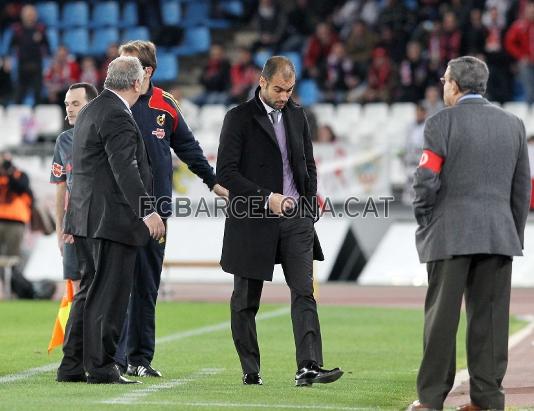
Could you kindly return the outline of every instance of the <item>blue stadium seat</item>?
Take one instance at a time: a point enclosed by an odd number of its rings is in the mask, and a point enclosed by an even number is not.
[[[115,27],[119,24],[119,6],[117,2],[113,1],[106,1],[95,4],[92,15],[91,23],[91,27],[97,28],[110,26]]]
[[[59,23],[59,8],[57,2],[53,2],[49,1],[49,2],[36,3],[36,7],[38,14],[39,20],[43,23],[48,27],[56,27]]]
[[[139,27],[135,27],[124,30],[123,34],[121,39],[123,43],[128,41],[135,40],[143,40],[147,41],[150,40],[150,36],[149,32],[147,28],[142,26],[137,26]]]
[[[296,77],[299,80],[302,74],[302,58],[299,52],[285,52],[281,54],[288,58],[292,61],[295,67]]]
[[[179,56],[192,55],[207,52],[211,45],[211,35],[209,30],[207,27],[199,26],[197,27],[187,28],[184,35],[184,39],[181,45],[172,49],[174,53]]]
[[[0,51],[0,55],[8,55],[10,51],[9,48],[13,34],[13,33],[12,29],[8,27],[4,30],[3,35],[1,32]]]
[[[89,20],[89,11],[87,3],[80,1],[76,1],[78,2],[66,3],[63,7],[63,12],[61,25],[64,27],[80,27],[78,26],[87,27]]]
[[[47,28],[46,31],[47,38],[49,43],[50,50],[52,54],[56,51],[59,45],[59,34],[57,29],[55,28]]]
[[[129,2],[124,5],[122,15],[121,21],[120,23],[122,27],[135,27],[138,23],[138,15],[137,4],[134,2]]]
[[[205,0],[198,0],[187,5],[186,10],[184,14],[183,24],[187,26],[202,24],[207,22],[209,18],[210,4]]]
[[[73,28],[75,29],[64,30],[62,37],[62,43],[66,45],[73,54],[80,55],[84,55],[88,54],[89,50],[89,36],[87,28]]]
[[[268,50],[261,50],[255,53],[254,58],[253,58],[255,64],[260,67],[263,67],[266,62],[272,55],[272,51]]]
[[[309,106],[315,104],[319,101],[320,96],[320,92],[317,85],[315,81],[309,79],[307,80],[303,80],[299,83],[298,88],[298,93],[300,97],[301,104],[304,106]]]
[[[182,18],[181,11],[181,3],[177,0],[161,0],[161,13],[164,25],[169,26],[176,26],[180,24]]]
[[[109,45],[115,43],[119,43],[119,36],[118,29],[114,28],[101,28],[94,31],[90,51],[90,53],[94,55],[104,55]]]
[[[243,2],[239,0],[225,0],[227,1],[222,1],[219,6],[222,11],[229,15],[236,17],[240,17],[244,15],[244,11]]]
[[[172,82],[177,80],[178,74],[178,63],[177,59],[175,55],[170,53],[165,53],[159,52],[157,58],[158,62],[158,66],[153,78],[157,82]]]

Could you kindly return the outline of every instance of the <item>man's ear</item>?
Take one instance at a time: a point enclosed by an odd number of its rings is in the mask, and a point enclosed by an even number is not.
[[[259,84],[262,89],[266,87],[267,83],[267,80],[262,76],[260,76],[259,80]]]

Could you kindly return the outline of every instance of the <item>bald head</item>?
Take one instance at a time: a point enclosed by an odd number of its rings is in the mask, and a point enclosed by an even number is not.
[[[265,80],[270,81],[274,76],[279,74],[284,80],[289,80],[295,77],[295,68],[291,60],[286,57],[282,56],[273,56],[268,59],[263,68],[261,75]]]

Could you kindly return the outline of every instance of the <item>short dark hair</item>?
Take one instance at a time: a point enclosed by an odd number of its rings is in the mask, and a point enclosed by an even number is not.
[[[137,40],[133,40],[124,44],[119,47],[119,54],[126,53],[131,54],[135,54],[139,59],[143,67],[151,67],[153,70],[153,75],[157,68],[156,47],[154,43],[150,41]]]
[[[486,91],[487,82],[489,77],[489,70],[485,62],[473,56],[463,56],[449,61],[448,66],[450,70],[450,79],[456,82],[461,93],[471,93],[484,94]]]
[[[266,62],[261,73],[261,76],[268,81],[272,79],[274,75],[281,72],[286,80],[292,75],[295,76],[295,69],[294,65],[290,59],[284,56],[271,56]]]
[[[69,88],[69,90],[72,90],[81,88],[85,89],[85,93],[87,102],[89,102],[98,96],[98,92],[96,88],[92,84],[84,82],[79,82],[81,83],[76,83],[72,84]]]

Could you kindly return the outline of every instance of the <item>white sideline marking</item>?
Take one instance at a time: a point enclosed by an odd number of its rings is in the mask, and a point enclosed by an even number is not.
[[[229,408],[245,408],[249,409],[254,408],[279,409],[327,410],[352,411],[367,411],[380,408],[360,407],[352,407],[320,405],[305,405],[283,404],[271,404],[239,403],[209,402],[190,402],[156,401],[150,402],[146,401],[144,402],[136,402],[131,405],[174,406],[172,407],[182,406],[186,406],[208,408],[224,407]]]
[[[55,369],[59,366],[59,363],[52,363],[43,366],[29,369],[13,374],[9,374],[4,376],[0,376],[0,384],[2,384],[16,381],[29,378],[39,374],[51,371]]]
[[[520,318],[529,321],[527,325],[509,337],[508,344],[508,349],[509,351],[530,335],[534,330],[534,316],[530,315],[528,316],[522,316],[518,318]],[[452,392],[461,385],[469,380],[469,374],[467,369],[463,369],[458,371],[455,377],[455,381],[453,386],[450,392]]]
[[[230,325],[230,321],[225,321],[214,325],[201,327],[186,331],[180,332],[156,339],[156,344],[162,344],[187,338],[207,334],[218,331],[229,329]],[[0,376],[0,384],[27,379],[37,375],[57,369],[60,363],[52,363],[43,366],[29,369],[17,373]],[[256,320],[259,321],[278,317],[290,312],[290,307],[285,307],[276,310],[270,311],[257,315]]]
[[[99,401],[99,403],[108,404],[138,404],[140,400],[149,395],[163,390],[170,389],[195,381],[204,377],[212,376],[224,371],[224,369],[216,368],[204,368],[186,377],[178,379],[172,379],[166,382],[152,385],[145,388],[135,390],[128,392],[114,399]]]
[[[162,337],[156,339],[156,344],[161,344],[165,343],[179,340],[184,339],[190,337],[197,336],[218,331],[226,330],[230,330],[230,321],[226,321],[221,323],[209,326],[202,327],[188,331],[181,332]],[[260,320],[264,320],[274,318],[289,313],[290,309],[286,307],[271,311],[256,316],[257,321]]]

